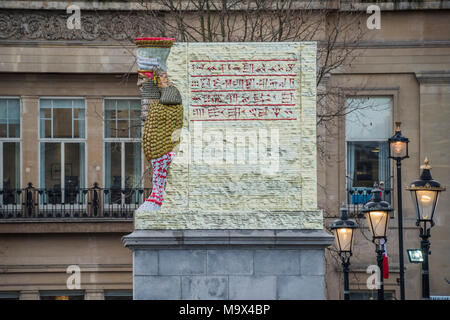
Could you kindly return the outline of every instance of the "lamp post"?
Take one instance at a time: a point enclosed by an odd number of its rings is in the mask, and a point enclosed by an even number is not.
[[[341,258],[344,276],[344,300],[350,300],[349,283],[349,274],[350,258],[352,255],[353,239],[354,229],[358,228],[358,224],[353,220],[348,218],[348,213],[347,209],[344,203],[340,211],[340,218],[336,220],[331,224],[330,228],[333,232],[335,236],[335,244],[339,252]]]
[[[398,221],[398,233],[399,255],[400,279],[400,299],[405,301],[404,264],[403,234],[402,200],[401,181],[401,161],[406,158],[409,158],[408,151],[408,147],[409,139],[405,137],[401,134],[400,126],[401,124],[400,122],[396,122],[396,127],[394,135],[388,140],[390,145],[389,152],[389,158],[396,160],[397,174],[397,195],[398,199],[397,203]]]
[[[383,262],[384,244],[387,240],[386,236],[390,217],[389,214],[393,209],[388,202],[381,200],[380,190],[377,187],[372,190],[372,197],[371,201],[365,204],[361,212],[365,213],[368,226],[373,238],[372,240],[376,246],[377,262],[380,272],[378,295],[378,300],[384,300],[384,292],[383,269]],[[384,240],[383,244],[380,240]]]
[[[417,220],[416,225],[420,227],[421,246],[422,256],[422,299],[430,299],[429,280],[429,269],[428,256],[431,252],[429,251],[430,245],[429,239],[430,235],[430,230],[434,225],[434,221],[433,219],[440,192],[447,190],[437,181],[433,180],[430,172],[431,167],[427,158],[425,158],[424,163],[420,168],[423,169],[419,180],[413,181],[407,189],[411,192],[412,200],[414,204],[417,216]]]

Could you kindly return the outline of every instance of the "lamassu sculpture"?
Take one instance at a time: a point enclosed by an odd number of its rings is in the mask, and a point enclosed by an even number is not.
[[[171,38],[136,38],[135,42],[138,47],[136,52],[138,69],[138,86],[142,96],[141,100],[144,120],[143,143],[144,154],[153,167],[152,185],[152,193],[138,209],[138,211],[152,211],[159,210],[163,202],[163,195],[169,166],[175,155],[175,147],[181,142],[179,137],[183,122],[183,109],[181,95],[177,88],[170,83],[167,74],[166,61],[175,39]]]

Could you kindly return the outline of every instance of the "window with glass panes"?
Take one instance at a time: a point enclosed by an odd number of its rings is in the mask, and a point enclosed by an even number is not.
[[[20,123],[20,98],[0,98],[0,181],[2,181],[2,186],[3,192],[0,196],[1,204],[17,204],[20,200],[16,189],[21,188],[20,175],[20,136],[21,132]]]
[[[366,203],[370,197],[370,191],[376,183],[384,182],[384,189],[390,189],[390,168],[388,156],[388,148],[389,146],[387,141],[391,134],[392,118],[392,101],[391,97],[353,97],[347,99],[347,109],[349,112],[346,117],[346,133],[347,155],[346,159],[347,163],[347,188],[357,192],[353,193],[351,203]],[[389,194],[385,194],[385,200],[389,200]]]
[[[141,104],[140,99],[112,99],[104,99],[104,166],[105,188],[112,189],[107,197],[107,201],[114,203],[130,202],[136,200],[132,190],[141,186],[142,165],[141,130]],[[121,190],[130,190],[124,194]]]
[[[40,187],[49,190],[56,191],[51,193],[56,199],[48,199],[54,202],[75,202],[80,188],[85,188],[86,162],[85,150],[86,146],[85,109],[85,100],[81,98],[40,98]]]
[[[19,300],[20,294],[19,292],[10,291],[6,291],[4,292],[0,292],[0,300]]]

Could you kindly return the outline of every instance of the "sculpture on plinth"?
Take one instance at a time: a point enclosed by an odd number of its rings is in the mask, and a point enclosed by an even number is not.
[[[155,211],[160,209],[163,202],[164,190],[169,167],[175,155],[175,147],[180,143],[179,134],[183,124],[183,109],[181,95],[177,88],[170,83],[167,74],[166,61],[175,39],[171,38],[136,38],[135,42],[138,47],[136,52],[138,69],[138,86],[141,93],[142,115],[144,120],[143,141],[143,149],[146,159],[151,163],[153,171],[152,180],[152,190],[151,194],[138,209],[138,211]]]

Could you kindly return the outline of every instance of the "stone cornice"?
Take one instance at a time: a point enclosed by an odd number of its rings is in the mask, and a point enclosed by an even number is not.
[[[336,42],[336,47],[348,47],[364,49],[377,48],[377,49],[400,48],[441,48],[450,47],[450,41],[448,40],[392,40],[388,40],[384,41],[359,41],[355,43],[348,43]],[[318,45],[326,45],[327,42],[318,41]]]
[[[4,39],[0,38],[0,42],[2,46],[36,46],[36,45],[60,47],[73,46],[86,46],[93,47],[118,46],[133,49],[136,47],[131,38],[122,40],[112,41],[102,41],[100,38],[95,40],[84,40],[80,39],[76,40],[55,40],[49,41],[44,38],[31,40],[9,39]],[[378,49],[399,48],[403,49],[414,48],[450,48],[450,40],[421,40],[419,41],[363,41],[353,44],[336,42],[335,47],[351,47],[357,49]],[[318,46],[324,46],[328,42],[317,40]]]
[[[429,71],[417,72],[415,73],[416,77],[420,84],[429,84],[427,83],[436,84],[450,84],[450,70],[448,71]]]
[[[30,1],[24,0],[20,1],[14,0],[4,0],[0,2],[0,8],[7,9],[20,9],[43,10],[66,10],[67,7],[71,5],[76,5],[82,10],[143,10],[146,8],[140,4],[140,1],[126,1],[122,0],[110,1],[63,1],[59,0],[53,1]]]
[[[40,234],[44,233],[48,234],[71,233],[83,234],[90,233],[120,233],[125,234],[133,230],[132,219],[111,218],[107,219],[103,218],[62,218],[60,219],[42,218],[27,219],[21,218],[19,219],[3,219],[0,222],[0,234]]]
[[[319,1],[303,0],[295,3],[295,7],[299,9],[305,8],[321,10],[320,9],[348,11],[365,11],[369,5],[378,5],[382,11],[409,10],[429,10],[450,9],[450,1],[446,0],[430,0],[412,1],[408,0],[398,1],[372,1],[350,0],[335,0]],[[139,10],[141,11],[149,9],[154,10],[165,10],[164,6],[161,6],[154,1],[148,0],[148,4],[144,6],[138,1],[113,0],[107,1],[65,1],[61,0],[49,1],[34,1],[24,0],[20,1],[8,0],[0,1],[0,8],[5,9],[57,10],[65,10],[68,6],[73,5],[79,6],[81,10],[94,10],[107,11],[117,10],[124,11]],[[188,0],[184,7],[188,8]],[[220,8],[220,0],[218,0],[218,6]],[[195,10],[194,5],[190,10]],[[236,10],[240,9],[236,7]]]
[[[70,45],[119,45],[134,47],[134,38],[138,36],[151,35],[160,35],[160,33],[152,22],[151,15],[140,11],[83,11],[81,15],[81,30],[71,30],[67,28],[67,20],[69,16],[65,11],[41,10],[0,10],[0,41],[2,45],[25,45],[48,44],[65,46]],[[355,43],[336,43],[335,47],[353,47],[357,49],[374,48],[445,48],[450,46],[450,40],[417,40],[411,41],[397,40],[389,41],[359,41]],[[318,40],[318,47],[327,45],[326,41]]]
[[[347,0],[340,0],[340,11],[365,11],[369,5],[377,5],[381,11],[386,11],[427,10],[431,10],[450,9],[450,1],[444,0],[427,0],[413,1],[409,0],[397,1],[369,1]]]
[[[274,248],[278,247],[301,248],[309,247],[314,248],[322,248],[330,246],[335,238],[323,230],[285,230],[253,229],[251,230],[136,230],[132,233],[122,238],[124,245],[132,249],[145,247],[162,248],[170,247],[173,248],[179,248],[194,247],[198,248],[211,247],[269,247]]]

